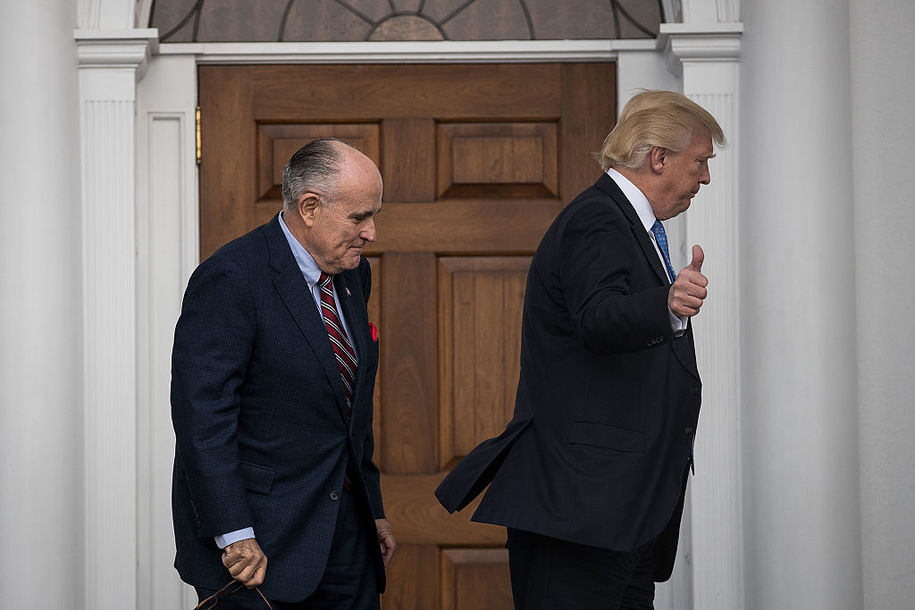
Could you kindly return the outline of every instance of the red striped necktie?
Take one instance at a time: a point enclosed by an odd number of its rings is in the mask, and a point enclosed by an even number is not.
[[[347,336],[338,314],[333,295],[333,277],[322,272],[318,283],[320,290],[321,312],[340,371],[345,393],[347,409],[347,420],[351,414],[358,360],[352,344]]]

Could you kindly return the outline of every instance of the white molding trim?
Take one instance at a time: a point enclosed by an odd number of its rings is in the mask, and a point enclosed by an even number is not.
[[[741,454],[740,271],[739,232],[740,203],[739,174],[739,64],[742,24],[663,24],[662,33],[668,66],[682,75],[683,93],[710,111],[716,117],[728,140],[728,146],[717,151],[717,158],[711,163],[712,183],[701,190],[685,219],[687,241],[681,254],[688,263],[690,245],[699,243],[707,250],[704,270],[714,287],[713,294],[696,320],[696,339],[700,370],[705,371],[702,412],[695,448],[697,476],[692,480],[691,513],[694,608],[739,610],[745,607],[742,520]]]
[[[305,43],[162,43],[158,49],[158,55],[194,55],[199,64],[229,63],[238,64],[269,63],[273,64],[298,63],[332,64],[337,63],[449,63],[540,62],[569,62],[606,61],[615,59],[620,52],[633,51],[654,51],[658,49],[658,40],[560,40],[530,41],[418,41],[396,42],[327,42]]]
[[[78,61],[80,69],[93,68],[126,69],[136,76],[135,81],[143,77],[150,56],[158,47],[158,29],[128,30],[90,30],[76,29],[73,34],[78,46]],[[133,100],[136,96],[132,89],[128,92],[121,92],[119,96]]]
[[[174,452],[174,438],[169,407],[171,344],[187,279],[198,263],[198,188],[195,152],[196,67],[193,57],[160,57],[151,62],[149,71],[137,87],[137,309],[137,376],[138,532],[138,598],[136,610],[157,610],[161,608],[193,608],[197,601],[192,588],[182,583],[172,565],[175,551],[170,507],[171,477]]]
[[[692,24],[661,24],[658,41],[659,47],[664,49],[668,67],[671,72],[678,75],[682,73],[682,67],[685,63],[739,61],[743,27],[742,23],[700,25]]]
[[[77,31],[80,106],[83,249],[83,330],[85,342],[84,394],[85,526],[85,597],[83,607],[101,609],[132,607],[136,604],[137,563],[136,364],[136,251],[134,202],[135,198],[135,86],[138,73],[147,61],[149,45],[148,31],[123,33]]]

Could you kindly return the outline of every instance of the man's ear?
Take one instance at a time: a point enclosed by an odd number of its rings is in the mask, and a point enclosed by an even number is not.
[[[304,223],[310,228],[314,226],[316,209],[320,205],[319,198],[315,193],[306,192],[301,195],[297,204],[297,210]]]
[[[649,164],[653,172],[657,174],[662,174],[670,152],[669,150],[661,147],[653,147],[649,153]]]

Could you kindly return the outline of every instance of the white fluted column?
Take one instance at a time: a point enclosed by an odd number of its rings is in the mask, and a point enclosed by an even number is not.
[[[739,610],[744,607],[743,587],[740,455],[740,359],[739,226],[740,210],[738,161],[740,148],[739,123],[739,60],[741,24],[665,24],[661,29],[666,38],[670,67],[682,72],[683,93],[711,112],[721,125],[729,144],[710,162],[711,184],[702,188],[685,217],[680,257],[683,265],[689,263],[691,246],[699,243],[706,253],[702,271],[710,278],[710,295],[700,314],[693,320],[699,366],[703,379],[703,402],[695,447],[696,476],[691,479],[690,522],[692,539],[693,607],[699,609]]]
[[[842,1],[829,6],[809,0],[770,0],[745,3],[742,57],[742,142],[741,275],[745,462],[744,466],[747,597],[749,608],[820,608],[857,610],[863,607],[862,592],[856,365],[856,314],[848,5]]]
[[[136,603],[137,530],[136,413],[136,287],[135,164],[134,111],[137,74],[145,62],[156,32],[147,30],[107,31],[78,30],[80,101],[80,130],[82,141],[82,197],[84,314],[83,329],[85,340],[85,492],[86,578],[85,607],[102,610],[131,607]]]
[[[0,562],[0,605],[4,608],[69,608],[82,606],[83,544],[82,516],[82,364],[80,263],[79,156],[77,100],[76,47],[71,37],[76,9],[68,0],[37,0],[33,2],[0,2],[0,115],[4,121],[0,141],[0,389],[0,541],[4,547]]]

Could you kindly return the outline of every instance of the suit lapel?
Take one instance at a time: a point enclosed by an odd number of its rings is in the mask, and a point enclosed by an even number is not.
[[[661,263],[654,245],[632,205],[610,176],[604,173],[595,185],[610,197],[619,208],[630,223],[632,232],[649,265],[659,280],[666,284],[670,283],[667,273]]]
[[[275,271],[274,286],[292,318],[315,354],[336,394],[338,407],[342,415],[345,411],[345,397],[339,368],[322,319],[283,233],[277,217],[265,227],[269,247],[270,265]]]
[[[633,235],[648,263],[662,285],[669,285],[670,281],[666,271],[662,265],[654,245],[632,205],[610,176],[604,173],[595,185],[613,200],[630,223]],[[671,349],[687,371],[698,379],[699,374],[691,339],[691,320],[688,320],[688,329],[685,336],[668,342]]]

